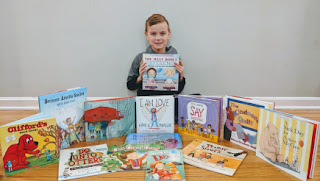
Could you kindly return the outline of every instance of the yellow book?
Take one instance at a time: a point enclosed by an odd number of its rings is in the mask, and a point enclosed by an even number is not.
[[[58,146],[57,143],[58,138],[57,131],[56,118],[49,116],[45,116],[42,114],[38,114],[4,125],[0,127],[0,131],[1,147],[4,165],[4,171],[6,176],[10,176],[16,174],[55,163],[59,162],[59,154],[60,153],[56,152]]]
[[[305,180],[312,177],[315,160],[315,154],[317,149],[319,133],[319,122],[284,113],[266,109],[260,109],[260,116],[258,128],[258,138],[256,155],[264,160],[290,174],[302,180]]]

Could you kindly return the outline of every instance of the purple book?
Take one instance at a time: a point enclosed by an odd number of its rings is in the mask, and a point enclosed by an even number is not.
[[[220,127],[219,123],[220,115],[220,107],[221,101],[202,97],[190,96],[178,96],[178,115],[179,119],[178,126],[178,132],[181,133],[190,135],[209,141],[213,142],[217,142],[219,137]]]

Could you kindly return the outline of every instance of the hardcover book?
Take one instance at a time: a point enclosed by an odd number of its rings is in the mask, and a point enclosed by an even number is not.
[[[146,172],[145,181],[162,180],[174,180],[185,181],[185,175],[183,157],[182,152],[183,151],[175,149],[171,149],[173,150],[167,150],[151,151],[148,153],[147,160],[147,167]]]
[[[5,176],[10,176],[19,173],[28,171],[37,168],[59,162],[59,156],[57,140],[57,129],[56,120],[54,117],[48,116],[41,114],[37,114],[2,126],[0,128],[1,147],[3,159]]]
[[[147,63],[147,71],[143,74],[142,87],[143,90],[147,90],[170,91],[178,91],[179,75],[179,74],[174,66],[174,62],[175,63],[179,64],[179,55],[177,54],[143,54],[143,61]]]
[[[85,140],[84,124],[83,120],[84,110],[84,102],[87,98],[87,88],[73,88],[75,89],[70,89],[50,94],[41,96],[38,97],[39,107],[40,112],[46,114],[54,116],[56,120],[58,128],[58,134],[59,146],[58,150],[63,149],[80,142]]]
[[[149,151],[152,150],[158,150],[163,149],[163,146],[159,144],[126,144],[122,145],[110,145],[108,150],[108,154],[104,158],[104,166],[103,170],[120,171],[134,171],[145,170],[146,168],[147,160],[146,162],[146,157]]]
[[[59,173],[58,180],[66,180],[84,177],[102,174],[111,172],[113,171],[102,171],[103,160],[103,156],[107,155],[108,148],[106,144],[97,145],[93,146],[61,150],[60,154],[59,169]]]
[[[135,132],[135,99],[132,97],[123,97],[119,98],[112,98],[100,100],[90,101],[86,101],[84,104],[84,108],[85,112],[84,113],[85,129],[86,141],[91,141],[111,138],[123,136],[131,133]]]
[[[178,132],[181,133],[191,135],[208,141],[217,142],[219,137],[220,108],[221,102],[218,100],[214,100],[201,97],[189,96],[182,96],[178,95],[178,113],[179,117],[178,126]]]
[[[255,100],[247,98],[232,96],[224,96],[224,105],[225,113],[224,120],[225,118],[224,125],[224,139],[230,141],[246,148],[254,151],[256,150],[257,136],[257,131],[258,127],[260,110],[261,108],[274,109],[274,103]]]
[[[216,144],[202,140],[197,139],[193,141],[182,150],[183,154],[183,159],[185,163],[201,168],[205,169],[230,176],[233,176],[235,172],[238,168],[247,154],[247,152],[242,150],[232,148]]]
[[[266,109],[261,109],[260,114],[258,133],[258,141],[256,155],[269,163],[294,176],[302,180],[313,177],[313,173],[316,157],[319,134],[319,122],[284,113]]]
[[[177,149],[181,148],[182,150],[182,144],[181,137],[179,133],[129,133],[126,138],[125,143],[126,144],[159,144],[163,146],[165,150],[166,149]]]
[[[137,129],[137,133],[174,133],[174,96],[136,96],[136,109]]]

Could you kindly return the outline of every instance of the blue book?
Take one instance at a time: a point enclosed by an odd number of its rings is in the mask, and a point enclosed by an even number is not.
[[[51,115],[56,118],[58,135],[58,142],[60,146],[59,150],[69,147],[74,144],[78,143],[85,140],[84,125],[83,119],[84,111],[84,102],[87,98],[87,88],[73,88],[75,89],[70,89],[53,93],[51,94],[43,95],[38,97],[39,107],[40,113],[47,115]]]
[[[155,144],[159,143],[164,146],[164,149],[177,149],[182,148],[182,144],[181,137],[179,133],[131,133],[127,135],[125,142],[125,144]]]

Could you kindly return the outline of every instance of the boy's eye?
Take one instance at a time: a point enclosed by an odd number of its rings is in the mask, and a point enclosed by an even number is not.
[[[157,34],[155,33],[151,33],[152,36],[155,36]]]
[[[162,36],[167,34],[163,32],[161,34]]]

